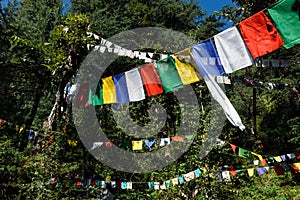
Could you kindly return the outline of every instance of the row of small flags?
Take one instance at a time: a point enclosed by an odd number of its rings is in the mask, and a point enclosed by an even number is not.
[[[283,154],[283,155],[265,158],[259,154],[242,148],[227,142],[231,147],[233,151],[237,155],[242,158],[253,158],[253,156],[257,157],[260,159],[247,162],[247,166],[251,165],[257,166],[259,167],[245,168],[246,166],[234,165],[227,165],[219,166],[219,170],[215,171],[204,168],[197,168],[197,169],[168,180],[164,181],[150,182],[143,182],[121,181],[111,180],[111,176],[107,176],[105,180],[101,180],[93,178],[87,179],[83,178],[83,179],[76,178],[72,183],[78,186],[98,186],[102,188],[133,189],[133,185],[138,184],[138,185],[142,184],[147,185],[149,189],[153,189],[157,190],[162,189],[167,189],[172,186],[180,185],[200,177],[203,176],[208,176],[212,178],[215,178],[218,182],[229,181],[236,175],[246,173],[250,177],[257,175],[261,175],[270,173],[273,169],[277,176],[282,175],[286,172],[290,172],[294,175],[300,174],[300,163],[294,162],[295,161],[300,160],[300,152],[295,153]],[[66,178],[51,178],[51,183],[60,185]],[[218,139],[217,146],[223,146],[226,142]],[[212,142],[214,141],[214,138],[208,136],[207,138]]]
[[[269,173],[274,170],[277,176],[283,175],[287,172],[291,172],[294,176],[300,174],[300,163],[294,163],[290,164],[286,163],[282,163],[277,165],[271,166],[253,168],[234,170],[230,170],[210,172],[204,168],[198,168],[190,172],[165,181],[149,182],[120,181],[112,181],[111,176],[107,176],[105,180],[96,179],[90,178],[76,178],[71,181],[68,177],[62,178],[64,177],[59,178],[55,177],[50,179],[50,183],[54,185],[58,184],[58,186],[68,181],[71,182],[71,185],[75,184],[77,186],[97,186],[103,189],[107,188],[118,189],[134,189],[133,185],[139,185],[144,184],[144,186],[148,186],[149,189],[160,190],[167,189],[173,186],[181,185],[185,183],[201,177],[206,177],[215,178],[217,182],[222,182],[231,181],[238,174],[243,174],[245,172],[250,177],[257,175],[261,175]]]

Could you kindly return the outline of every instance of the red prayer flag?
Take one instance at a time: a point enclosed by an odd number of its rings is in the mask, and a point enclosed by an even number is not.
[[[258,58],[256,57],[262,56],[275,50],[284,44],[276,28],[272,23],[271,21],[266,15],[263,11],[261,11],[246,19],[239,23],[241,34],[253,58]]]
[[[264,159],[261,161],[262,165],[262,166],[266,166],[267,164],[266,159]]]
[[[232,170],[230,171],[229,171],[231,176],[233,176],[237,174],[237,171],[236,170]]]
[[[89,87],[89,83],[87,82],[83,83],[81,83],[76,97],[75,104],[78,106],[83,106],[87,107],[88,103]]]
[[[105,146],[108,147],[112,147],[113,145],[113,143],[111,142],[105,142]]]
[[[275,164],[274,169],[277,176],[280,175],[284,175],[285,171],[283,167],[281,166],[276,166]]]
[[[142,79],[146,89],[148,96],[151,96],[163,93],[162,83],[154,66],[154,63],[150,63],[140,67],[140,71]]]
[[[295,154],[296,159],[300,159],[300,152],[298,152],[296,153]]]
[[[299,173],[299,168],[295,166],[291,165],[290,168],[291,172],[295,175]]]

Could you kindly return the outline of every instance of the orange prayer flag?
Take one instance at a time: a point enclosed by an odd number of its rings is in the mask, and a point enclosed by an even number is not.
[[[234,153],[236,153],[236,150],[237,146],[233,145],[234,144],[229,143]]]
[[[180,142],[184,142],[184,138],[181,136],[173,136],[175,137],[171,137],[172,141]]]
[[[267,164],[266,159],[262,159],[264,160],[261,160],[262,166],[266,166]]]

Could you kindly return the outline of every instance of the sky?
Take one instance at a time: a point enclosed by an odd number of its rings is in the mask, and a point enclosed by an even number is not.
[[[198,0],[200,3],[201,8],[207,12],[207,14],[211,14],[213,11],[217,11],[221,9],[224,6],[230,4],[232,5],[232,1],[230,0]],[[2,2],[1,3],[5,5],[6,4],[8,0],[2,0]],[[62,0],[66,3],[70,1],[68,0]]]
[[[209,14],[213,13],[214,11],[218,11],[222,9],[222,7],[228,5],[228,4],[232,5],[232,0],[200,0],[200,7]]]

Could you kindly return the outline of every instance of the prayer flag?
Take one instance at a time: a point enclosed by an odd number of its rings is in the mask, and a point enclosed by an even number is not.
[[[264,168],[258,168],[256,169],[258,174],[258,175],[262,175],[267,173],[267,172],[266,168],[262,167]]]
[[[145,99],[145,96],[143,87],[143,83],[139,72],[137,68],[136,68],[126,72],[125,73],[126,80],[128,91],[130,101],[139,101]]]
[[[183,88],[182,83],[179,76],[177,71],[175,65],[174,59],[170,56],[167,57],[167,58],[160,60],[155,63],[158,73],[163,85],[164,90],[166,93],[169,92],[182,88]]]
[[[102,79],[103,96],[103,103],[106,104],[116,103],[116,93],[114,85],[114,82],[112,76],[107,77]]]
[[[236,27],[231,27],[214,36],[217,51],[221,61],[222,66],[223,66],[226,73],[228,74],[238,70],[252,65],[253,61],[249,52],[248,51],[246,46],[239,32]]]
[[[154,66],[154,63],[150,63],[146,65],[140,67],[140,71],[142,79],[146,89],[147,93],[149,97],[155,95],[163,93],[162,83]]]
[[[266,15],[263,11],[261,11],[257,13],[239,23],[241,34],[253,58],[256,58],[264,55],[273,51],[277,49],[284,44],[276,28],[272,23],[271,21]]]
[[[246,158],[250,158],[250,151],[247,150],[239,147],[239,150],[238,155],[241,157]]]
[[[98,84],[98,87],[96,88],[96,92],[94,96],[94,106],[98,106],[103,104],[103,100],[102,96],[103,98],[103,93],[102,89],[101,84]]]
[[[155,143],[155,139],[151,139],[153,140],[145,140],[145,143],[146,147],[150,148],[149,149],[153,147],[154,147]]]
[[[121,74],[114,75],[113,77],[116,93],[116,97],[117,103],[127,103],[131,100],[129,100],[128,92],[126,84],[125,74],[123,73],[119,73]]]
[[[249,177],[253,176],[254,174],[254,168],[249,168],[251,169],[247,169],[247,170]]]
[[[194,66],[193,66],[190,64],[180,60],[175,55],[174,58],[176,64],[176,68],[177,70],[181,80],[184,85],[185,85],[197,82],[199,81],[199,78],[195,69]]]
[[[213,76],[220,76],[225,75],[225,73],[218,54],[213,44],[211,39],[209,39],[205,41],[192,47],[192,54],[196,63],[196,65],[202,76],[203,77],[208,75],[209,74]]]
[[[258,160],[263,160],[263,157],[259,154],[252,152],[251,153],[251,154],[256,156],[260,159]]]
[[[194,171],[196,178],[199,178],[201,176],[202,172],[201,173],[200,169],[198,169],[194,170]]]
[[[230,143],[229,144],[231,147],[234,153],[236,153],[236,150],[237,146]]]
[[[222,178],[226,181],[230,181],[231,180],[230,176],[230,172],[228,171],[223,171],[222,174]]]
[[[276,26],[284,42],[284,47],[288,49],[292,47],[297,44],[300,44],[300,39],[299,35],[300,31],[300,16],[299,1],[297,0],[282,0],[284,1],[279,1],[277,4],[272,7],[268,9],[268,11]]]
[[[89,84],[88,82],[84,82],[80,84],[78,92],[76,96],[75,105],[80,106],[85,106],[88,101],[89,95]]]
[[[275,165],[274,168],[275,172],[277,176],[280,175],[284,175],[285,171],[283,167],[279,165],[280,166]]]
[[[143,148],[142,149],[143,145],[143,141],[142,140],[140,141],[132,141],[132,150],[142,150]]]
[[[275,161],[279,163],[280,162],[282,162],[282,160],[280,156],[276,156],[275,158],[274,156]]]
[[[173,186],[178,185],[178,178],[173,178],[172,180],[171,178],[172,184]]]

